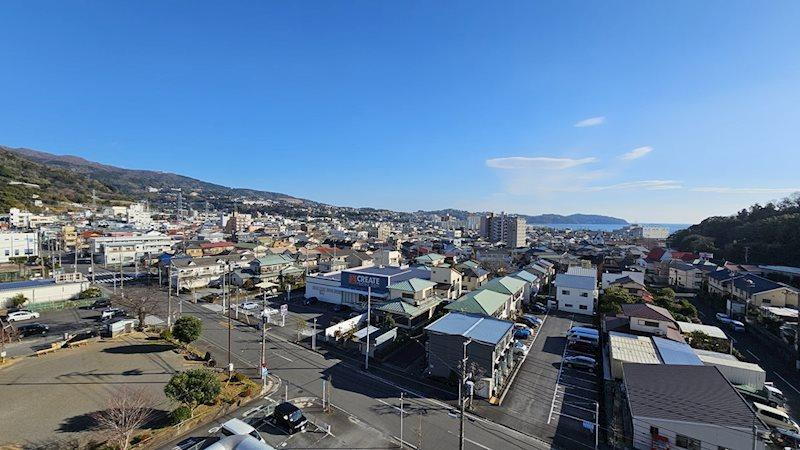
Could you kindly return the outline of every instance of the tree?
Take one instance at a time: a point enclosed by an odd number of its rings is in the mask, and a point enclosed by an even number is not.
[[[730,349],[728,342],[724,340],[713,338],[701,331],[694,331],[686,335],[688,343],[693,348],[718,352],[727,353]]]
[[[28,300],[28,299],[24,294],[20,293],[11,298],[13,306],[18,308],[25,304]]]
[[[11,257],[10,259],[9,257],[9,262],[16,264],[17,263],[19,276],[22,277],[22,265],[27,263],[28,259],[28,257]]]
[[[308,327],[308,325],[306,321],[302,318],[297,318],[296,320],[297,338],[298,343],[301,339],[301,335],[305,332]]]
[[[196,340],[202,334],[202,323],[200,319],[190,316],[185,316],[178,319],[175,323],[173,327],[172,333],[175,338],[182,343],[187,344]]]
[[[155,403],[150,395],[144,389],[134,389],[127,387],[122,387],[116,391],[108,398],[105,410],[95,413],[93,417],[101,431],[107,435],[109,440],[123,450],[128,449],[134,432],[147,422],[153,414]]]
[[[156,290],[143,288],[128,288],[126,292],[122,292],[112,295],[112,303],[116,304],[131,311],[137,317],[139,321],[137,328],[140,331],[144,329],[146,316],[155,313],[159,307],[161,302],[160,294]]]
[[[184,404],[193,411],[199,404],[209,404],[215,401],[221,390],[221,383],[214,373],[206,369],[194,369],[178,373],[173,376],[164,388],[165,395],[171,400]]]
[[[638,299],[637,297],[621,287],[610,287],[606,289],[601,300],[608,303],[623,304],[630,304],[637,303]]]
[[[78,299],[85,299],[98,298],[102,296],[102,292],[100,288],[92,286],[88,288],[80,293]]]

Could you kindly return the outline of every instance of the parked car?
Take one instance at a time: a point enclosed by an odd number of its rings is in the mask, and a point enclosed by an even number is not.
[[[276,423],[284,427],[290,433],[301,432],[306,430],[307,420],[301,409],[289,402],[285,402],[276,406],[273,413],[273,417]]]
[[[523,323],[515,323],[514,325],[514,329],[517,330],[523,329],[524,330],[531,330],[529,326]]]
[[[101,312],[100,320],[105,320],[114,318],[119,317],[123,317],[127,315],[126,311],[120,308],[107,308]]]
[[[787,430],[792,431],[796,433],[800,433],[800,426],[783,411],[757,402],[753,404],[757,417],[772,428]]]
[[[595,371],[597,364],[594,358],[579,355],[577,356],[569,356],[564,358],[563,362],[567,367],[586,370]]]
[[[49,326],[39,323],[29,323],[16,327],[21,336],[24,337],[38,335],[45,336],[49,331]]]
[[[519,341],[514,342],[513,353],[522,355],[527,354],[527,353],[529,349],[525,344]]]
[[[259,432],[253,427],[240,419],[234,418],[222,424],[220,428],[220,433],[225,436],[248,435],[259,440],[259,442],[265,443]]]
[[[598,348],[594,345],[586,342],[574,341],[576,342],[569,342],[568,349],[577,352],[589,354],[595,354]]]
[[[96,299],[89,307],[90,310],[99,309],[107,308],[111,307],[111,300],[109,299]]]
[[[318,299],[317,297],[309,297],[305,299],[304,298],[303,303],[305,305],[311,305],[317,303]]]
[[[39,312],[34,312],[27,310],[21,310],[12,312],[7,315],[7,322],[13,322],[33,319],[41,317]]]
[[[513,337],[516,339],[526,339],[530,338],[532,333],[530,329],[518,329],[514,331]]]
[[[240,304],[240,308],[246,310],[251,310],[258,309],[260,305],[259,303],[252,301],[246,301]]]
[[[543,320],[531,314],[524,314],[521,318],[520,320],[525,323],[531,326],[532,327],[537,327],[542,325],[543,321]]]
[[[721,323],[726,324],[730,323],[732,319],[726,314],[722,313],[716,313],[716,319],[721,322]]]
[[[330,307],[330,311],[335,312],[348,312],[352,309],[349,306],[340,304],[335,304]]]
[[[545,305],[538,303],[534,303],[531,308],[534,312],[543,314],[547,312],[547,308]]]
[[[744,332],[745,330],[745,324],[740,321],[735,320],[731,320],[728,324],[729,327],[732,331],[737,332]]]

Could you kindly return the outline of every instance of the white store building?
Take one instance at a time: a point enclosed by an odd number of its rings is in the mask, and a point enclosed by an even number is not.
[[[5,263],[9,262],[10,258],[19,257],[29,257],[38,256],[38,234],[34,232],[15,232],[4,232],[0,233],[0,263]]]

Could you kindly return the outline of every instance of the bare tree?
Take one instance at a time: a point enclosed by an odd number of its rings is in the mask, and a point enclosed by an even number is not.
[[[152,415],[155,403],[150,395],[144,389],[134,389],[123,387],[112,394],[108,399],[105,410],[97,412],[93,416],[101,432],[108,436],[108,440],[117,445],[123,450],[127,450],[135,431],[145,424]]]
[[[141,332],[144,328],[146,316],[156,313],[162,301],[160,292],[154,289],[140,288],[128,288],[124,293],[122,292],[112,295],[112,303],[127,309],[139,319],[138,328]]]

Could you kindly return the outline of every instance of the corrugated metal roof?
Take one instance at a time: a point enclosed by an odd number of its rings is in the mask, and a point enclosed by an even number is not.
[[[750,363],[736,359],[721,358],[716,356],[702,355],[698,355],[698,358],[707,365],[717,365],[735,367],[755,372],[766,372],[758,364]]]
[[[703,324],[697,324],[689,322],[684,322],[678,321],[677,323],[679,327],[681,332],[685,334],[690,333],[695,331],[699,331],[711,337],[721,339],[728,339],[727,335],[719,328],[715,326]]]
[[[611,358],[619,361],[646,364],[661,364],[661,360],[655,346],[649,337],[639,336],[616,332],[609,332],[609,344],[611,351]]]
[[[664,364],[681,365],[703,365],[702,361],[689,345],[658,337],[653,337],[652,340],[658,351],[660,357]]]
[[[452,335],[460,335],[477,341],[494,345],[500,342],[513,327],[513,322],[501,320],[490,317],[474,314],[468,314],[456,312],[451,312],[426,327],[426,331]]]
[[[457,311],[471,313],[483,314],[488,316],[492,315],[505,305],[510,296],[505,294],[489,290],[481,289],[467,294],[456,301],[446,306],[445,309],[452,311]]]
[[[9,282],[0,283],[0,290],[12,290],[52,285],[56,284],[54,279],[41,279],[39,280],[29,280]]]
[[[568,274],[557,274],[555,284],[559,287],[568,287],[587,290],[592,290],[596,289],[596,279],[588,276]]]

